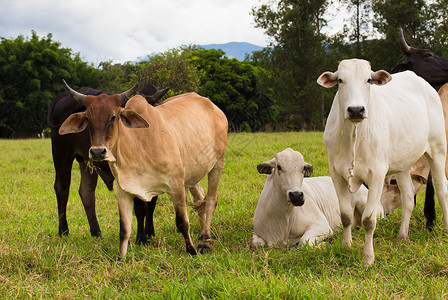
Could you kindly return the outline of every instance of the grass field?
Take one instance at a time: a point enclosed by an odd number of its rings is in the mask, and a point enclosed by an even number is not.
[[[68,211],[68,220],[71,236],[62,238],[58,237],[57,204],[53,188],[54,176],[50,140],[0,140],[0,298],[113,299],[149,299],[153,298],[174,299],[294,299],[375,298],[380,299],[403,298],[448,299],[448,238],[442,234],[441,213],[437,204],[437,221],[435,231],[430,234],[426,229],[423,214],[423,192],[419,195],[416,208],[411,219],[409,241],[396,242],[396,238],[400,223],[401,210],[395,211],[388,220],[378,223],[374,243],[376,262],[370,268],[362,264],[363,231],[353,231],[353,247],[347,248],[341,245],[341,234],[336,234],[334,244],[305,249],[294,248],[252,249],[250,245],[252,234],[252,217],[265,180],[256,170],[256,164],[272,159],[274,155],[287,147],[300,151],[307,162],[314,165],[313,176],[328,175],[327,157],[322,140],[322,133],[230,134],[217,209],[212,223],[213,253],[191,257],[184,251],[185,245],[175,226],[173,205],[167,196],[160,197],[155,213],[156,236],[147,247],[135,246],[136,221],[134,217],[132,240],[124,263],[117,263],[119,224],[115,192],[109,192],[101,181],[97,190],[97,212],[103,236],[95,239],[90,236],[86,217],[77,191],[79,184],[79,166],[74,164]],[[191,233],[196,244],[199,234],[199,222],[194,212],[190,211]]]

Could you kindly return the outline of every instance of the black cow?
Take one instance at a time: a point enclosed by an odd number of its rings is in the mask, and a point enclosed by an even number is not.
[[[400,46],[402,50],[407,57],[404,61],[400,62],[392,71],[392,73],[401,72],[407,70],[411,70],[419,76],[423,78],[433,86],[438,86],[448,82],[448,60],[445,59],[433,53],[432,51],[424,49],[419,49],[409,46],[404,38],[403,31],[400,27],[399,38]]]
[[[95,162],[89,161],[90,138],[88,129],[78,134],[59,135],[58,131],[63,122],[72,114],[86,110],[84,106],[75,100],[65,91],[54,98],[49,107],[47,118],[47,123],[51,130],[52,152],[56,176],[54,186],[58,204],[59,226],[59,235],[70,235],[66,217],[66,209],[68,200],[73,160],[77,160],[80,166],[81,178],[79,193],[85,209],[90,228],[91,236],[101,237],[101,231],[97,219],[95,209],[95,190],[97,185],[98,175],[102,178],[108,189],[112,191],[114,178],[107,162]],[[138,225],[136,244],[146,244],[148,239],[154,235],[153,214],[155,208],[157,197],[155,197],[148,203],[136,198],[134,200],[134,209]],[[139,93],[145,97],[149,104],[156,106],[161,103],[161,99],[168,89],[158,90],[154,85],[148,84],[141,89]],[[100,95],[104,92],[84,86],[78,92],[88,95]]]

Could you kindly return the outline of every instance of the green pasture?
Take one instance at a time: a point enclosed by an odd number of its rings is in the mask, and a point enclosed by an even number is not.
[[[191,257],[185,251],[185,243],[175,227],[173,205],[167,196],[160,197],[155,213],[156,236],[147,247],[135,246],[136,221],[134,217],[132,241],[124,262],[116,262],[119,239],[119,222],[115,193],[109,192],[101,181],[97,189],[97,212],[103,238],[91,238],[83,207],[78,194],[79,178],[79,166],[74,164],[68,211],[68,220],[71,236],[62,238],[58,237],[57,204],[53,188],[54,174],[50,139],[20,140],[0,140],[0,298],[41,299],[328,299],[340,298],[359,299],[444,299],[448,298],[448,237],[442,234],[441,213],[437,204],[437,221],[434,233],[427,232],[423,213],[423,192],[419,196],[411,221],[409,241],[397,242],[396,238],[400,223],[401,210],[396,210],[387,221],[378,222],[374,243],[376,262],[370,268],[362,264],[363,231],[353,231],[353,247],[347,248],[341,245],[341,235],[337,233],[333,243],[317,248],[292,248],[252,249],[250,245],[252,234],[252,217],[265,180],[256,170],[256,164],[272,159],[275,154],[288,147],[300,151],[308,162],[315,166],[313,176],[328,175],[328,165],[321,132],[304,133],[251,133],[230,134],[224,170],[219,190],[218,204],[212,224],[213,253]],[[190,209],[191,235],[197,244],[199,224],[196,214]]]

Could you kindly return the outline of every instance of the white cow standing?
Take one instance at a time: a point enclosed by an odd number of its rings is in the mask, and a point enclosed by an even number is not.
[[[298,244],[302,246],[307,244],[316,245],[332,234],[340,226],[341,221],[337,196],[332,181],[330,177],[323,177],[303,178],[310,176],[313,170],[313,166],[305,162],[302,155],[296,151],[288,148],[276,155],[274,159],[258,165],[257,170],[262,174],[268,174],[265,184],[257,205],[253,220],[254,230],[252,246],[271,246],[277,243],[292,246]],[[353,196],[353,212],[356,216],[361,215],[366,202],[368,190],[363,186]]]
[[[333,102],[323,137],[329,160],[329,170],[338,196],[343,227],[343,242],[350,247],[352,241],[351,232],[352,215],[350,202],[351,196],[365,182],[369,187],[367,203],[362,218],[362,222],[366,230],[364,252],[364,264],[369,265],[374,262],[373,235],[376,225],[376,210],[380,201],[385,175],[395,174],[403,201],[401,225],[398,238],[405,240],[408,236],[409,222],[413,207],[413,190],[409,168],[425,153],[432,171],[438,199],[443,213],[445,231],[448,231],[447,200],[447,190],[445,174],[446,142],[442,108],[436,91],[423,79],[408,71],[391,75],[383,70],[372,72],[369,61],[353,59],[340,62],[337,72],[325,72],[316,81],[325,88],[339,84],[338,91]]]

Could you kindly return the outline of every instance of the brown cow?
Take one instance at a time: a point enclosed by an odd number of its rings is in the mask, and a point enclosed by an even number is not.
[[[97,219],[95,207],[95,190],[97,185],[98,175],[102,178],[108,189],[113,191],[113,176],[107,162],[93,162],[89,160],[90,139],[88,129],[76,134],[60,136],[58,132],[61,125],[72,113],[85,111],[85,107],[73,99],[66,90],[54,98],[49,107],[47,118],[47,124],[51,129],[51,135],[52,153],[56,175],[54,185],[58,205],[59,235],[69,235],[69,230],[66,211],[68,202],[71,179],[71,172],[74,159],[78,161],[80,167],[81,179],[79,192],[89,223],[91,236],[101,236],[101,231]],[[153,223],[153,213],[155,208],[157,196],[150,202],[145,202],[137,198],[134,199],[134,208],[137,221],[137,233],[136,240],[137,244],[146,244],[149,238],[155,235]],[[169,89],[160,90],[152,84],[146,84],[139,92],[151,105],[156,106],[161,104],[161,99]],[[84,87],[78,91],[86,95],[98,95],[106,93],[89,87]]]
[[[224,113],[209,100],[194,93],[183,94],[166,100],[163,104],[157,107],[150,106],[142,96],[138,95],[128,100],[128,95],[105,95],[93,96],[80,94],[66,85],[72,96],[86,106],[86,111],[71,115],[60,128],[60,134],[79,132],[89,125],[92,144],[89,152],[92,159],[96,161],[108,161],[113,174],[117,181],[117,195],[120,217],[120,257],[126,254],[131,231],[132,211],[132,200],[134,196],[149,202],[153,196],[168,193],[171,197],[175,208],[177,228],[182,234],[186,242],[186,251],[192,255],[197,253],[189,233],[189,222],[187,212],[187,188],[197,187],[200,180],[208,174],[208,189],[206,197],[195,202],[201,222],[201,233],[198,247],[201,253],[210,252],[211,236],[210,229],[212,217],[217,204],[217,190],[222,171],[227,140],[228,123]],[[124,109],[119,106],[127,101]]]

